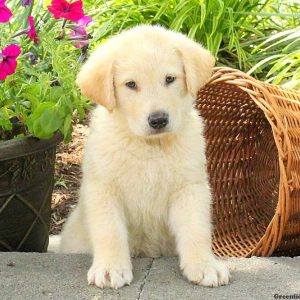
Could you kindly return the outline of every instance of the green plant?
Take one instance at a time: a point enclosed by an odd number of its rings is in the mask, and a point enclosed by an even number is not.
[[[218,59],[218,64],[240,69],[244,71],[255,70],[254,75],[260,79],[264,80],[266,75],[271,82],[280,83],[283,76],[285,82],[294,81],[300,82],[299,77],[291,75],[295,72],[300,73],[298,63],[290,62],[294,65],[283,75],[281,65],[291,60],[298,61],[299,53],[298,43],[293,43],[292,47],[287,47],[288,39],[284,46],[278,44],[276,51],[280,51],[280,47],[284,48],[281,56],[274,56],[272,61],[266,61],[266,65],[255,66],[260,62],[273,54],[273,49],[260,47],[261,43],[267,45],[273,35],[281,33],[288,29],[293,30],[300,27],[300,3],[294,0],[279,1],[275,0],[165,0],[112,0],[108,1],[100,0],[93,1],[85,0],[85,6],[95,21],[93,27],[94,44],[96,44],[117,33],[124,29],[140,24],[160,24],[173,30],[182,32],[206,46]],[[269,73],[273,63],[274,69]]]
[[[272,35],[262,43],[255,47],[252,53],[254,60],[259,62],[252,67],[248,72],[249,74],[256,73],[264,74],[267,81],[276,84],[283,84],[287,87],[296,89],[300,89],[300,27],[287,30]]]
[[[8,5],[14,14],[8,23],[1,25],[0,50],[10,44],[21,49],[21,54],[17,59],[18,64],[14,74],[4,74],[5,79],[0,80],[0,141],[26,135],[32,135],[42,139],[49,138],[58,131],[63,134],[65,142],[69,141],[71,137],[72,123],[84,117],[85,111],[89,104],[87,100],[82,97],[75,83],[76,74],[80,66],[78,59],[81,52],[86,52],[86,48],[80,47],[76,50],[73,44],[76,38],[69,38],[65,19],[57,21],[50,15],[42,0],[23,8],[21,5],[22,1],[10,1]],[[28,30],[27,20],[29,15],[36,16],[35,21],[36,40],[31,40]],[[78,43],[83,43],[79,39]]]

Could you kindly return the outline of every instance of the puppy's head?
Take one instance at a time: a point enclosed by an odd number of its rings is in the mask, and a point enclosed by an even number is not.
[[[97,103],[104,106],[113,113],[115,112],[122,116],[131,131],[136,135],[148,137],[156,137],[162,134],[176,132],[181,128],[188,118],[198,91],[210,78],[215,61],[212,55],[200,45],[179,33],[172,32],[157,26],[138,26],[113,38],[96,49],[87,62],[82,68],[77,78],[77,83],[81,89],[83,94]]]

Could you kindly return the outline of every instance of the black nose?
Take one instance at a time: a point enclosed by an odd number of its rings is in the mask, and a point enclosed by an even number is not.
[[[151,127],[155,129],[160,129],[166,127],[169,122],[169,115],[166,113],[162,111],[158,111],[150,114],[148,118],[148,122],[150,126]]]

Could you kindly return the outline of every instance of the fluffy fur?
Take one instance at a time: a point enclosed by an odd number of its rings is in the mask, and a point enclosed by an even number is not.
[[[199,89],[209,80],[214,62],[212,55],[200,45],[181,34],[172,32],[160,27],[138,26],[113,38],[95,50],[78,75],[77,82],[83,94],[99,104],[92,117],[90,134],[86,143],[83,164],[83,176],[79,204],[70,216],[62,234],[61,252],[83,253],[87,252],[93,254],[93,263],[88,273],[88,282],[102,288],[106,286],[117,288],[130,283],[133,278],[130,256],[144,256],[179,255],[181,269],[188,280],[200,285],[215,286],[227,284],[229,280],[229,273],[226,267],[214,257],[212,252],[210,207],[211,203],[211,195],[208,184],[205,163],[205,145],[202,120],[193,108],[193,102]],[[163,111],[169,114],[169,124],[163,130],[156,130],[150,127],[148,121],[149,115],[156,111]],[[165,78],[169,75],[176,77],[174,82],[166,85]],[[133,90],[125,84],[130,81],[135,81],[137,86]]]

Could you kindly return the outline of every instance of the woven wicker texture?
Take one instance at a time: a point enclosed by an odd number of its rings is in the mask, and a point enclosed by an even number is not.
[[[214,220],[213,248],[217,255],[236,256],[300,255],[300,93],[256,80],[240,71],[224,67],[216,69],[211,81],[199,92],[196,106],[205,121],[206,127],[208,170],[214,198],[213,212]]]

